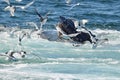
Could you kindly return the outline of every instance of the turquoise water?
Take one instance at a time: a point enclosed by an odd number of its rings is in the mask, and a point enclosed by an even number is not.
[[[120,1],[118,0],[107,0],[109,1],[101,0],[97,1],[93,0],[92,1],[86,0],[76,0],[71,2],[71,4],[66,4],[64,0],[36,0],[35,3],[25,10],[18,9],[15,13],[15,17],[10,17],[9,12],[7,12],[3,11],[4,7],[8,5],[3,1],[0,1],[1,6],[0,9],[0,21],[1,27],[0,25],[1,28],[3,24],[7,25],[7,29],[12,28],[16,26],[20,26],[21,30],[16,32],[15,31],[14,37],[10,37],[9,32],[10,31],[1,31],[0,34],[0,54],[4,54],[7,50],[8,51],[12,49],[15,50],[19,50],[21,49],[26,51],[27,53],[26,57],[24,59],[20,59],[17,61],[7,61],[5,56],[0,56],[0,79],[3,80],[120,80],[120,35],[120,27],[119,29],[120,23],[120,10],[119,12],[120,4],[119,6]],[[39,38],[38,38],[34,32],[34,35],[33,33],[31,38],[27,38],[25,37],[22,42],[22,47],[18,45],[18,36],[20,32],[24,29],[26,31],[30,31],[32,27],[31,27],[25,23],[29,22],[34,22],[38,24],[39,26],[39,20],[35,13],[34,12],[34,8],[36,7],[40,13],[43,15],[49,11],[51,11],[51,12],[48,17],[48,21],[44,27],[45,30],[55,30],[54,25],[55,23],[56,25],[59,20],[58,16],[59,17],[60,15],[78,20],[84,19],[88,19],[89,21],[90,22],[86,24],[86,28],[87,27],[100,38],[107,38],[110,40],[109,41],[102,44],[98,45],[96,49],[92,49],[92,45],[89,43],[87,43],[78,47],[76,47],[72,46],[72,43],[66,42],[49,41],[45,39]],[[11,3],[16,5],[23,4],[23,5],[29,2],[30,1],[24,1],[19,3],[14,1],[15,0],[11,0]],[[75,6],[74,8],[70,10],[71,6],[76,3],[80,3],[80,5],[79,6]]]

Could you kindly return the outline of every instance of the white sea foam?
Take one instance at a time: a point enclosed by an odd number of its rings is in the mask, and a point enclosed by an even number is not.
[[[7,71],[1,71],[0,74],[1,72],[7,74],[7,76],[0,75],[2,76],[0,78],[4,79],[8,79],[5,77],[9,77],[9,79],[17,80],[13,78],[17,77],[17,79],[27,80],[25,79],[33,80],[38,79],[47,80],[45,79],[50,80],[77,80],[75,79],[80,80],[82,79],[83,80],[97,80],[95,79],[100,80],[119,80],[120,78],[118,77],[114,77],[110,76],[112,77],[108,76],[110,77],[104,76],[102,76],[98,75],[100,76],[92,75],[88,75],[90,74],[86,75],[82,74],[83,75],[79,74],[78,75],[74,74],[68,74],[54,73],[39,73],[41,72],[37,73],[33,73],[29,74],[29,72],[21,72]],[[12,75],[13,74],[15,75]]]
[[[100,45],[95,49],[91,49],[90,43],[87,43],[78,47],[74,47],[70,44],[72,43],[64,42],[48,41],[48,40],[40,38],[33,37],[29,39],[27,37],[23,39],[22,44],[22,49],[28,52],[27,55],[29,56],[24,59],[17,62],[8,62],[4,60],[2,60],[5,57],[0,57],[0,62],[2,61],[2,63],[0,69],[0,78],[7,80],[8,78],[14,80],[17,76],[17,79],[21,79],[23,80],[27,79],[32,80],[39,79],[46,80],[74,80],[76,79],[81,80],[110,80],[114,79],[119,80],[119,78],[117,74],[119,74],[119,68],[116,66],[119,66],[120,62],[119,57],[120,51],[119,46],[120,48],[120,41],[119,43],[120,37],[118,37],[120,34],[120,32],[119,31],[111,30],[105,30],[97,29],[95,30],[91,30],[98,35],[100,34],[100,38],[108,38],[109,40],[109,42],[104,44],[100,46]],[[17,46],[18,42],[18,36],[11,38],[7,32],[1,32],[0,35],[1,39],[0,40],[1,45],[0,46],[0,53],[4,53],[9,50],[11,49],[15,50],[17,50],[20,48]],[[20,30],[19,32],[15,32],[15,35],[19,35]],[[29,29],[25,29],[23,30],[29,32]],[[100,76],[103,70],[104,74]],[[34,33],[31,35],[35,35]],[[2,68],[3,66],[4,68],[4,69]],[[75,69],[77,68],[78,70]],[[86,70],[81,70],[84,69]],[[113,76],[108,76],[111,75]]]

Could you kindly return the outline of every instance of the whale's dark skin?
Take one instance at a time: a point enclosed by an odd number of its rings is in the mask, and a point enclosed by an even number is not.
[[[67,35],[71,34],[80,33],[78,35],[71,37],[70,38],[74,41],[81,43],[85,43],[83,42],[88,41],[91,43],[92,43],[91,37],[89,33],[80,31],[80,32],[77,31],[73,21],[71,19],[67,19],[64,17],[60,16],[59,19],[60,17],[60,23],[59,21],[58,27],[61,28],[62,31]],[[59,32],[59,36],[63,35],[61,34],[63,33]]]

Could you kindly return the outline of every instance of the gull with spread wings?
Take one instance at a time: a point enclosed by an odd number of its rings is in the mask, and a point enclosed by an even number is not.
[[[35,1],[36,0],[33,0],[33,1],[29,3],[24,6],[14,6],[20,8],[23,10],[27,8],[32,5]]]
[[[41,15],[37,10],[36,8],[35,11],[38,16],[40,20],[41,26],[40,25],[40,30],[41,30],[43,25],[47,22],[48,17],[47,17],[50,12],[49,12],[44,16],[46,17],[42,17]]]
[[[14,13],[16,9],[14,6],[10,5],[6,7],[5,6],[4,11],[9,11],[11,16],[14,16]]]
[[[9,5],[3,9],[5,10],[3,11],[9,11],[11,16],[14,16],[14,12],[16,11],[16,8],[22,8],[20,9],[24,10],[30,6],[36,1],[34,0],[33,1],[29,3],[24,6],[15,6],[11,4],[9,0],[5,0],[5,2]]]
[[[10,0],[2,0],[5,2],[9,5],[10,5]]]

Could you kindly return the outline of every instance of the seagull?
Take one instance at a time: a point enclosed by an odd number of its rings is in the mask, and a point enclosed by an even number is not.
[[[37,24],[33,22],[28,22],[27,25],[33,26],[35,29],[32,30],[29,35],[30,35],[34,32],[36,32],[36,33],[38,36],[39,38],[40,36],[41,35],[43,31],[42,26],[40,29]]]
[[[24,6],[14,6],[20,8],[23,10],[24,10],[30,6],[36,1],[34,0],[33,1],[29,3]]]
[[[64,1],[68,4],[70,4],[72,0],[66,0]]]
[[[43,25],[47,22],[48,17],[47,17],[50,12],[49,12],[44,16],[46,17],[42,17],[41,15],[37,10],[36,8],[35,11],[38,16],[40,20],[41,26],[40,25],[40,30],[41,30]]]
[[[75,3],[77,4],[73,4],[72,6],[69,10],[73,9],[75,7],[80,5],[80,3]]]
[[[9,6],[10,4],[10,0],[4,0],[4,2],[6,2]]]
[[[34,0],[33,1],[29,3],[24,6],[17,6],[11,5],[9,0],[6,0],[4,1],[8,3],[8,6],[4,8],[4,11],[10,11],[10,15],[13,16],[14,16],[14,12],[16,11],[16,8],[22,8],[20,9],[24,10],[34,3],[36,1]]]
[[[11,5],[10,5],[6,7],[5,6],[4,11],[9,11],[11,16],[14,16],[14,13],[16,9],[15,6]]]
[[[23,0],[16,0],[16,2],[21,2]]]
[[[28,34],[28,33],[24,31],[22,31],[19,36],[19,43],[20,47],[22,44],[21,43],[24,37],[29,35]]]
[[[80,22],[80,26],[85,27],[85,24],[89,21],[86,19],[82,19]]]
[[[36,23],[32,22],[27,22],[27,25],[29,25],[35,28],[36,29],[30,30],[32,31],[28,34],[31,36],[33,32],[37,32],[36,33],[38,36],[39,38],[39,36],[43,30],[41,29],[40,31],[40,29]]]
[[[12,29],[8,31],[9,36],[12,38],[15,36],[15,32],[20,31],[20,28],[19,30],[18,26],[12,28],[10,28]]]
[[[27,22],[27,25],[29,25],[35,28],[35,30],[39,30],[39,28],[36,23],[32,22]]]
[[[9,11],[11,16],[14,16],[14,13],[16,9],[15,6],[14,6],[10,4],[10,0],[3,0],[9,5],[3,9],[5,10],[3,11]]]
[[[14,61],[18,61],[18,59],[24,58],[26,54],[26,51],[20,50],[21,51],[10,50],[6,52],[4,53],[6,54],[2,55],[7,57],[6,60]]]

